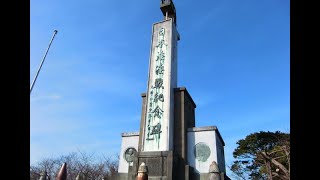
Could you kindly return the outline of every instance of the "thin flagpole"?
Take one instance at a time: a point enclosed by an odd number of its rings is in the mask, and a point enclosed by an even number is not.
[[[41,68],[43,64],[45,59],[50,47],[53,40],[58,31],[56,30],[54,30],[54,33],[47,49],[45,54],[39,67],[35,77],[31,85],[30,90],[30,94],[31,94],[33,87],[37,78]]]

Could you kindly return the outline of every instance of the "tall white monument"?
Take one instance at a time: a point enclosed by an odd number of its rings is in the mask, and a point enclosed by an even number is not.
[[[146,99],[147,110],[145,116],[145,128],[143,138],[142,151],[167,151],[173,149],[173,141],[174,101],[174,90],[177,86],[177,48],[178,34],[173,19],[171,18],[154,24],[152,31],[152,39],[151,52],[149,64],[149,70],[148,87]]]
[[[152,38],[150,52],[147,92],[142,94],[142,112],[139,132],[122,133],[122,140],[118,173],[118,179],[123,180],[136,180],[139,165],[144,164],[147,168],[147,172],[149,179],[158,180],[199,180],[217,177],[222,180],[229,179],[225,174],[226,173],[224,157],[224,142],[216,126],[201,127],[195,128],[195,111],[196,105],[185,87],[177,87],[177,43],[180,39],[176,26],[177,25],[176,10],[172,0],[161,0],[160,7],[164,17],[162,21],[153,24],[152,29]]]

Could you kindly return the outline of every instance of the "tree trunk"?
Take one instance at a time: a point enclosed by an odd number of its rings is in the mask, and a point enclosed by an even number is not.
[[[272,180],[273,179],[272,176],[272,171],[270,161],[267,159],[265,159],[266,169],[267,167],[268,180]]]
[[[290,174],[286,167],[284,166],[280,163],[274,159],[268,156],[265,152],[261,152],[262,156],[267,159],[267,160],[272,162],[273,164],[281,169],[287,178],[288,179],[290,179]]]

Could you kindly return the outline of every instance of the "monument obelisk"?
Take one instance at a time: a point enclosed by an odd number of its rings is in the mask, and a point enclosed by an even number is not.
[[[137,169],[141,163],[145,163],[148,167],[150,178],[167,179],[172,179],[174,139],[174,105],[175,99],[174,94],[177,87],[177,43],[180,38],[176,27],[177,23],[175,6],[171,0],[162,0],[160,4],[160,8],[163,14],[163,20],[152,25],[152,36],[150,52],[149,67],[147,91],[143,100],[143,105],[141,122],[140,127],[138,151],[135,154],[135,159],[132,168],[129,168],[129,178],[134,179]]]
[[[154,24],[152,30],[152,38],[150,54],[149,67],[148,85],[146,97],[146,109],[145,118],[146,120],[144,125],[145,129],[142,135],[142,147],[141,151],[167,151],[173,149],[173,136],[174,106],[174,90],[177,86],[177,42],[179,39],[179,35],[176,28],[175,9],[173,3],[170,1],[163,1],[161,8],[164,15],[164,20]]]
[[[203,180],[212,177],[218,177],[222,180],[229,178],[225,175],[224,148],[224,142],[216,126],[210,126],[195,128],[195,111],[196,105],[185,87],[177,87],[177,47],[180,36],[177,30],[177,25],[176,10],[172,0],[161,0],[160,6],[164,19],[152,25],[152,34],[150,51],[149,66],[147,89],[146,93],[142,93],[142,111],[139,132],[132,132],[122,133],[122,139],[117,179],[122,180],[136,180],[137,177],[141,179],[164,180]],[[210,164],[216,165],[219,172],[210,170]]]

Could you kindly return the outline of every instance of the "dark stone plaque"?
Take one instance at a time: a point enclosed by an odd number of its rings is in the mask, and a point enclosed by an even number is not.
[[[133,162],[134,154],[136,152],[137,152],[135,148],[131,147],[127,148],[127,149],[124,154],[124,158],[128,163]]]
[[[211,152],[209,147],[206,143],[202,142],[198,143],[194,146],[194,153],[195,157],[198,161],[205,162],[206,162],[209,157]]]

